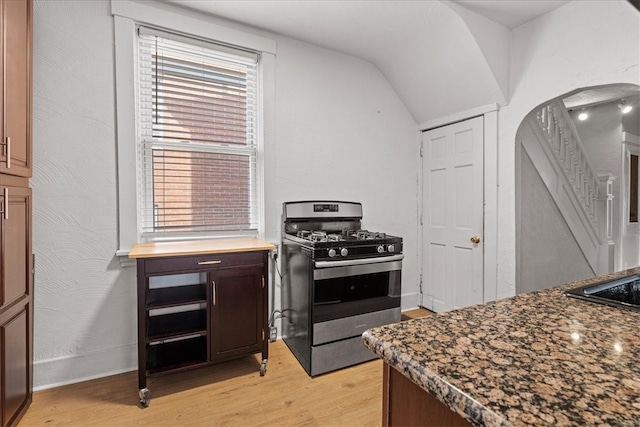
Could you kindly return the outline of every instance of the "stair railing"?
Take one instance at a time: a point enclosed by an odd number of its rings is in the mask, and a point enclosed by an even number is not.
[[[558,100],[540,109],[536,115],[536,120],[545,138],[571,185],[589,221],[594,229],[598,230],[597,208],[596,204],[599,191],[598,178],[587,156],[572,119],[564,105]]]

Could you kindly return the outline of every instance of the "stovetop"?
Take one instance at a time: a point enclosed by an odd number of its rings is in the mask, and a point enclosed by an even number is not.
[[[305,247],[311,254],[314,259],[351,259],[369,257],[377,257],[396,254],[402,252],[402,238],[381,232],[363,229],[361,224],[362,214],[362,207],[360,203],[352,202],[324,201],[304,201],[300,202],[288,202],[284,204],[283,215],[283,238]]]
[[[335,242],[358,241],[364,241],[377,240],[384,241],[387,237],[386,233],[378,232],[373,232],[366,230],[344,230],[338,231],[308,230],[300,230],[295,233],[296,237],[309,241],[313,243],[318,242]]]
[[[595,303],[609,305],[615,307],[628,309],[636,311],[640,311],[640,275],[633,275],[595,285],[587,285],[571,289],[562,293],[568,296],[581,299]]]
[[[398,254],[402,252],[402,238],[379,232],[371,232],[366,230],[340,231],[321,231],[301,230],[294,233],[287,233],[286,238],[308,248],[312,253],[314,259],[350,259]]]

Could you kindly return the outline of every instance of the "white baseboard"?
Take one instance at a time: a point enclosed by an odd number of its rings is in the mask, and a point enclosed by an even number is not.
[[[137,370],[137,345],[133,345],[124,347],[80,355],[68,356],[45,360],[37,361],[33,365],[34,391],[42,390],[90,380],[122,373]],[[131,391],[135,394],[136,390]]]
[[[401,310],[404,311],[419,307],[419,293],[415,292],[413,293],[405,294],[401,295]]]

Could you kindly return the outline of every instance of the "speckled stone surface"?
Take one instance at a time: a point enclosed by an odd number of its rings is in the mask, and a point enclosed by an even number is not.
[[[640,313],[562,296],[562,290],[639,273],[638,268],[480,305],[367,330],[363,335],[365,345],[393,367],[475,425],[499,426],[562,425],[609,425],[640,426]]]

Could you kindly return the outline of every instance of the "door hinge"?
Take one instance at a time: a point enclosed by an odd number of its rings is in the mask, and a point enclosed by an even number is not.
[[[262,333],[262,341],[266,340],[265,339],[265,331],[263,328]]]
[[[420,224],[422,227],[423,223],[423,215],[420,215]]]
[[[263,275],[262,278],[262,288],[265,288],[265,279]]]
[[[425,145],[421,144],[420,149],[420,157],[424,157],[424,149],[423,151],[424,146]]]

